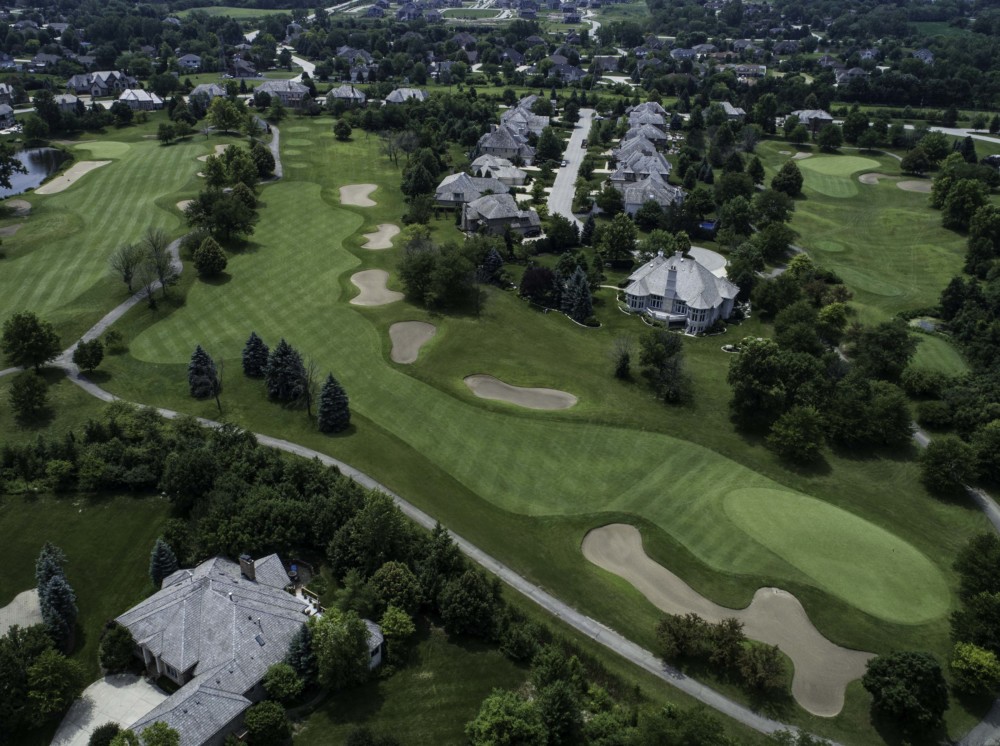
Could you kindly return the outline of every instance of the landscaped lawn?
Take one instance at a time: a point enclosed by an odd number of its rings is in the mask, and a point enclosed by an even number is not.
[[[418,632],[410,661],[385,680],[376,680],[354,690],[332,695],[307,719],[303,728],[296,732],[295,742],[311,746],[340,745],[354,728],[364,726],[376,732],[404,738],[407,746],[465,745],[464,724],[476,716],[482,701],[494,688],[517,689],[526,679],[526,670],[516,666],[495,649],[474,641],[449,642],[442,629],[424,624]]]
[[[587,529],[613,521],[630,521],[641,527],[648,552],[714,601],[742,607],[762,585],[779,585],[798,595],[820,630],[839,643],[877,651],[902,647],[932,650],[943,659],[949,651],[947,612],[952,606],[953,554],[969,535],[986,524],[974,509],[933,500],[923,488],[910,454],[829,455],[826,467],[809,473],[788,470],[757,442],[736,434],[728,420],[727,357],[718,338],[686,340],[688,366],[695,379],[693,404],[668,408],[650,398],[641,384],[614,381],[608,356],[615,336],[641,334],[642,325],[618,312],[612,291],[601,290],[596,308],[602,329],[579,329],[560,315],[536,313],[508,292],[488,290],[481,314],[436,315],[405,302],[363,310],[346,303],[357,292],[348,278],[363,267],[390,271],[389,287],[399,289],[393,270],[399,251],[364,251],[360,235],[380,223],[398,223],[403,210],[398,171],[379,151],[376,139],[356,130],[352,143],[335,142],[327,119],[290,119],[281,126],[286,180],[263,188],[262,220],[248,249],[231,254],[225,282],[197,282],[191,271],[155,313],[140,305],[119,323],[130,344],[130,354],[108,361],[109,389],[129,399],[217,418],[214,405],[188,399],[185,371],[193,346],[201,343],[224,367],[223,414],[228,420],[331,453],[372,474],[529,578],[649,647],[658,613],[634,589],[583,561],[578,546]],[[350,393],[354,427],[347,436],[328,438],[315,431],[304,414],[266,403],[260,385],[240,376],[239,352],[252,329],[272,345],[284,336],[324,373],[332,370]],[[513,384],[562,388],[580,397],[579,405],[562,413],[539,413],[474,398],[461,380],[470,373],[489,373]],[[389,363],[388,326],[401,320],[423,320],[438,326],[438,334],[412,367]],[[338,186],[370,182],[378,185],[373,209],[340,206]],[[740,527],[747,497],[770,496],[755,506],[781,516],[782,524]],[[770,332],[756,320],[730,330],[726,340]],[[934,285],[934,267],[910,258],[921,287]],[[800,202],[796,220],[827,203],[812,194]],[[817,726],[836,734],[858,726],[842,717]],[[864,692],[851,690],[847,709],[853,719],[864,706]],[[924,199],[887,184],[872,189],[893,189],[906,199]],[[821,523],[829,531],[818,540],[811,528]],[[895,238],[886,255],[902,255]],[[822,198],[843,205],[859,198]],[[864,730],[862,740],[875,741],[874,731]],[[885,266],[869,257],[867,267]],[[954,722],[966,725],[959,709]]]
[[[960,273],[964,258],[965,240],[958,233],[942,229],[940,212],[929,207],[927,194],[904,191],[897,186],[899,178],[883,179],[876,185],[860,184],[857,177],[863,172],[878,172],[899,177],[898,161],[887,156],[818,154],[796,162],[804,176],[803,196],[796,200],[796,211],[790,226],[800,234],[799,243],[819,264],[836,272],[853,292],[859,320],[866,322],[883,320],[902,310],[931,306],[937,303],[941,291],[953,276]],[[777,169],[788,157],[777,152],[787,144],[768,142],[758,148],[768,169]]]

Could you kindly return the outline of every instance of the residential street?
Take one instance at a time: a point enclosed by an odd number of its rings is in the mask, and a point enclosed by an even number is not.
[[[556,178],[548,199],[549,214],[561,214],[582,229],[582,223],[573,215],[572,206],[576,180],[579,169],[586,151],[582,146],[583,140],[589,137],[595,111],[589,108],[580,110],[580,118],[573,131],[563,156],[568,164],[556,171]]]

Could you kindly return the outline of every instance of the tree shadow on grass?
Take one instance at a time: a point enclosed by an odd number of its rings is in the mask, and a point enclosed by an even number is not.
[[[232,275],[227,272],[222,272],[217,275],[211,276],[199,276],[199,281],[205,284],[213,286],[222,286],[228,284],[232,279]]]
[[[887,746],[928,746],[950,742],[945,728],[941,725],[931,728],[912,726],[907,728],[897,720],[870,710],[870,722]]]
[[[79,379],[98,385],[102,385],[112,380],[112,375],[109,371],[99,370],[95,370],[91,371],[83,372],[79,375]]]

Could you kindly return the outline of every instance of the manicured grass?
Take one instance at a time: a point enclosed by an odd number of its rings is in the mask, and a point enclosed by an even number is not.
[[[213,17],[222,16],[228,16],[237,20],[250,20],[272,15],[283,14],[288,14],[288,10],[278,9],[264,9],[224,6],[203,6],[205,7],[191,8],[179,12],[175,15],[182,18],[194,12],[201,12]]]
[[[74,655],[85,667],[90,679],[99,676],[98,645],[103,624],[139,601],[153,589],[148,573],[149,553],[168,513],[167,501],[154,498],[67,495],[62,497],[33,498],[12,495],[0,498],[0,523],[3,527],[4,538],[0,545],[0,606],[7,604],[18,593],[35,587],[34,564],[43,543],[51,541],[62,549],[67,557],[66,576],[76,594],[79,611]]]
[[[805,179],[803,197],[796,200],[796,211],[791,225],[800,235],[799,242],[817,262],[839,274],[853,292],[859,321],[880,321],[902,310],[934,305],[950,278],[961,271],[965,249],[963,236],[940,227],[940,212],[929,207],[927,195],[899,190],[895,180],[882,180],[877,186],[857,183],[859,171],[878,171],[888,174],[899,174],[898,162],[888,156],[876,157],[818,154],[797,163]],[[785,143],[765,142],[758,148],[767,168],[776,170],[786,158],[776,152],[787,147]]]
[[[362,311],[345,303],[355,292],[349,276],[363,267],[393,271],[400,250],[370,252],[358,249],[361,234],[382,222],[398,222],[404,208],[398,190],[399,172],[360,131],[348,144],[334,142],[327,119],[290,119],[281,126],[287,179],[263,189],[262,219],[249,249],[232,254],[225,282],[204,284],[189,273],[155,313],[139,306],[120,323],[132,353],[109,362],[107,388],[127,398],[215,418],[215,407],[188,399],[184,370],[192,349],[200,342],[225,366],[224,416],[230,421],[327,451],[370,473],[534,581],[650,648],[657,612],[631,586],[582,561],[578,544],[589,528],[622,519],[641,526],[649,553],[716,602],[744,606],[761,585],[778,585],[796,593],[821,631],[836,642],[876,651],[897,648],[929,649],[944,660],[950,647],[947,620],[939,611],[952,605],[946,590],[919,624],[894,624],[913,604],[883,575],[883,551],[871,537],[883,529],[905,545],[917,568],[930,568],[955,587],[951,563],[958,546],[985,523],[977,510],[932,499],[923,488],[911,454],[830,455],[824,468],[805,472],[789,470],[758,442],[736,434],[728,420],[726,371],[729,361],[718,338],[685,340],[688,365],[694,379],[694,401],[687,407],[666,407],[652,400],[642,384],[614,381],[608,354],[616,335],[639,335],[644,327],[618,311],[611,291],[599,292],[596,310],[602,329],[579,329],[558,314],[538,314],[509,293],[489,289],[480,314],[433,315],[406,302]],[[354,429],[345,437],[320,436],[303,413],[266,404],[259,384],[239,376],[239,351],[252,328],[273,345],[282,336],[342,381],[351,395]],[[791,559],[774,552],[773,537],[751,538],[725,515],[727,495],[743,488],[775,490],[800,503],[810,495],[856,516],[836,520],[817,555],[833,564],[848,558],[850,583],[811,577],[802,564],[817,547],[793,541]],[[559,414],[537,413],[475,399],[460,380],[472,372],[488,372],[514,384],[561,388],[581,397],[578,406]],[[388,325],[401,320],[425,320],[438,326],[438,335],[412,367],[389,363]],[[339,185],[376,182],[376,208],[339,206]],[[863,707],[849,701],[850,713],[826,725],[833,734],[859,729],[864,735],[851,742],[876,742],[874,731],[851,720]],[[754,319],[729,330],[726,341],[771,330]],[[815,198],[800,201],[797,221]],[[793,707],[789,718],[806,717]]]
[[[959,36],[971,33],[966,29],[959,28],[942,21],[926,21],[924,22],[912,22],[908,25],[912,26],[916,34],[920,36]]]
[[[915,367],[941,372],[951,375],[962,375],[970,369],[955,346],[944,337],[928,334],[921,334],[916,337],[919,342],[913,361]]]
[[[108,256],[122,243],[138,240],[148,227],[162,228],[174,236],[182,229],[182,217],[175,205],[179,199],[195,196],[198,186],[196,156],[210,152],[216,138],[208,142],[200,135],[166,147],[141,135],[147,128],[128,131],[133,140],[109,139],[79,142],[74,148],[78,160],[112,160],[108,165],[91,172],[64,192],[45,196],[29,194],[23,197],[33,204],[29,218],[9,218],[4,224],[24,223],[15,236],[3,240],[6,258],[0,261],[0,320],[20,310],[31,310],[54,323],[66,346],[127,295],[125,285],[108,270]]]
[[[373,681],[359,688],[328,697],[296,733],[295,743],[319,746],[341,744],[354,728],[364,726],[376,732],[404,737],[408,746],[462,745],[467,742],[464,732],[464,724],[475,717],[482,701],[494,688],[517,689],[526,679],[526,670],[513,664],[494,648],[475,641],[450,642],[442,629],[425,625],[419,630],[409,662],[386,679]]]
[[[79,434],[82,426],[87,420],[99,416],[104,404],[69,381],[61,370],[42,370],[47,383],[48,409],[39,418],[26,423],[17,421],[8,405],[9,390],[17,375],[8,375],[0,379],[0,445],[7,443],[22,443],[34,441],[40,435],[59,438],[72,430]],[[103,374],[99,371],[92,375],[95,380],[101,380]]]
[[[459,8],[447,8],[442,11],[442,15],[450,18],[469,19],[492,18],[499,16],[501,10],[489,9]]]

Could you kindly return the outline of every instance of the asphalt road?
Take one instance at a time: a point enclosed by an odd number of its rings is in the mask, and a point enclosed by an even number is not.
[[[576,179],[586,150],[582,145],[582,141],[589,136],[595,112],[593,109],[580,109],[580,118],[571,134],[563,156],[568,164],[556,170],[556,178],[548,199],[549,214],[561,214],[582,229],[582,223],[573,215],[572,206]]]

